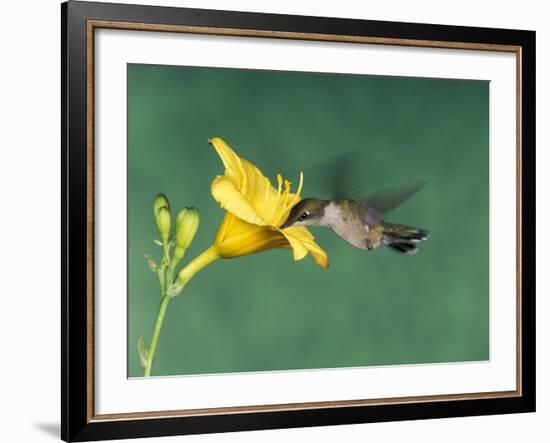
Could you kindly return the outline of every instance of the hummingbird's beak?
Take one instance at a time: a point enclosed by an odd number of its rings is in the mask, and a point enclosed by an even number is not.
[[[280,227],[280,229],[282,229],[286,228],[290,226],[290,223],[288,223],[288,218]]]

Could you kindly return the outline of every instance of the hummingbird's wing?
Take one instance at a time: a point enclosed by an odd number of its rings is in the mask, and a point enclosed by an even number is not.
[[[365,171],[366,167],[362,164],[361,159],[357,151],[348,151],[335,159],[332,165],[332,175],[331,179],[332,187],[332,199],[349,199],[358,200],[360,195],[364,195],[365,191],[368,187],[365,179],[367,175]]]
[[[304,170],[305,186],[308,196],[331,200],[348,199],[356,201],[374,210],[380,214],[386,213],[396,208],[426,185],[427,181],[418,181],[400,186],[372,193],[373,186],[368,182],[369,176],[368,170],[370,166],[357,150],[351,150],[327,159],[318,161]]]
[[[318,161],[303,170],[306,186],[308,196],[330,200],[343,199],[349,199],[358,200],[365,195],[365,191],[367,188],[365,177],[365,168],[357,151],[351,150],[323,160]]]
[[[406,200],[411,197],[424,187],[429,182],[425,181],[417,182],[377,192],[367,196],[360,200],[361,203],[375,210],[381,214],[384,214],[391,211],[401,205]]]

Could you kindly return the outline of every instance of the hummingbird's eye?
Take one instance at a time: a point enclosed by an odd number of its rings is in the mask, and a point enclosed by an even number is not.
[[[308,211],[304,211],[299,217],[299,220],[303,220],[309,216],[309,212]]]

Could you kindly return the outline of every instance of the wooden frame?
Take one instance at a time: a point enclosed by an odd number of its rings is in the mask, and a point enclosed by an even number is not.
[[[533,32],[324,18],[93,3],[71,1],[62,5],[62,299],[62,438],[67,441],[76,441],[306,426],[535,411],[535,208],[535,36]],[[102,415],[94,414],[94,260],[93,251],[94,227],[94,30],[104,28],[327,41],[510,52],[516,53],[517,69],[517,203],[517,386],[515,391],[432,396],[290,404]]]

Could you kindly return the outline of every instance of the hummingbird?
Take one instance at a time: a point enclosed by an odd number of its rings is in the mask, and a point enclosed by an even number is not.
[[[314,198],[306,198],[297,203],[291,210],[287,219],[280,228],[295,226],[320,226],[329,228],[344,240],[356,248],[368,250],[372,250],[382,246],[387,246],[393,250],[405,254],[413,254],[417,252],[417,243],[428,239],[429,235],[427,230],[389,222],[383,219],[381,214],[374,209],[360,202],[351,199],[331,200],[325,200]]]
[[[357,174],[353,175],[353,167],[357,168],[357,162],[349,155],[340,157],[332,169],[338,178],[334,177],[337,197],[332,199],[310,198],[303,199],[292,208],[281,228],[296,226],[319,226],[329,228],[349,244],[357,248],[365,250],[372,250],[385,245],[392,250],[406,255],[415,254],[418,250],[418,243],[428,239],[429,235],[427,230],[387,221],[384,217],[386,213],[394,209],[422,188],[427,182],[420,182],[361,198],[346,198],[345,195],[357,195],[358,181]],[[341,177],[350,182],[343,184]]]

